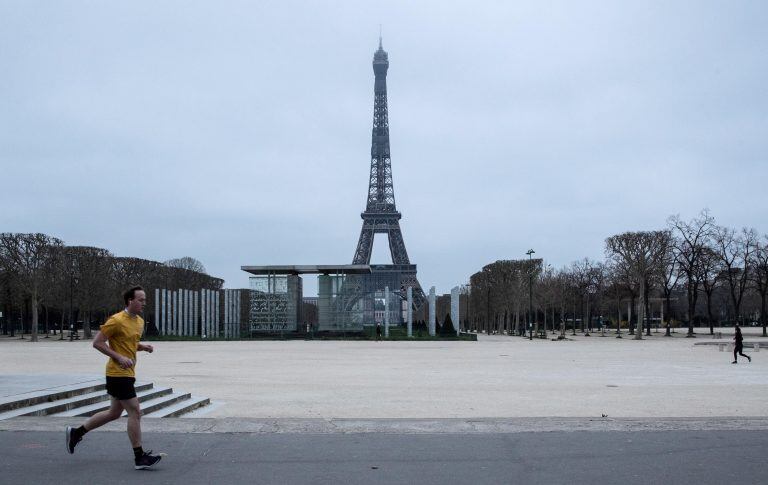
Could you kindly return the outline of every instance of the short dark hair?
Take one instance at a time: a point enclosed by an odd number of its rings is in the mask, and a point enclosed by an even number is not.
[[[139,286],[134,286],[124,291],[123,296],[124,302],[127,306],[129,302],[129,301],[135,298],[135,292],[138,291],[144,291],[143,287]]]

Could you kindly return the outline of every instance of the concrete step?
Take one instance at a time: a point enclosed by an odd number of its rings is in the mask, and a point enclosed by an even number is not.
[[[85,394],[79,394],[73,397],[23,407],[0,413],[0,420],[7,419],[19,416],[43,416],[52,415],[76,410],[90,405],[107,402],[109,397],[103,389]],[[136,385],[137,391],[148,391],[152,389],[153,383],[144,383]]]
[[[190,393],[176,392],[151,400],[142,403],[141,407],[142,411],[142,416],[145,416],[151,413],[158,412],[165,408],[190,399],[191,397]],[[122,416],[126,416],[125,412]]]
[[[187,399],[181,400],[169,406],[148,413],[144,412],[144,416],[150,418],[160,418],[177,417],[183,415],[199,408],[210,404],[210,398],[191,396]]]
[[[104,378],[97,380],[92,380],[80,383],[54,387],[0,399],[0,414],[13,410],[69,398],[80,395],[89,394],[98,391],[103,391],[105,388]]]
[[[110,401],[105,393],[105,399],[96,403],[84,406],[53,414],[53,416],[62,417],[89,417],[101,411],[109,409],[110,405]],[[167,387],[153,388],[151,383],[150,389],[146,389],[139,392],[137,388],[137,397],[141,403],[172,393],[172,389]]]

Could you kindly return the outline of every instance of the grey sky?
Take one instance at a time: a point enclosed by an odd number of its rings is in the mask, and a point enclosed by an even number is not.
[[[662,228],[668,215],[678,213],[688,219],[707,206],[720,224],[768,232],[766,185],[768,178],[768,3],[760,1],[362,2],[100,2],[0,0],[0,231],[49,233],[71,244],[97,245],[120,255],[162,260],[188,255],[201,259],[211,274],[225,278],[229,288],[248,285],[242,264],[350,264],[359,234],[367,190],[373,98],[372,58],[381,24],[390,61],[388,86],[395,195],[409,257],[419,266],[420,283],[446,291],[488,262],[504,258],[523,258],[528,247],[557,267],[584,257],[602,258],[604,238],[621,231]],[[385,244],[377,238],[373,262],[384,262]]]

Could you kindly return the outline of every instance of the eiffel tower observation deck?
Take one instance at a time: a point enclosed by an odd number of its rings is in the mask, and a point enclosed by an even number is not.
[[[375,77],[374,88],[374,105],[369,183],[366,209],[361,215],[363,223],[356,251],[352,263],[370,265],[375,233],[387,233],[392,265],[371,265],[373,274],[389,274],[399,280],[400,288],[389,288],[395,292],[408,287],[413,287],[414,307],[419,309],[426,298],[416,276],[416,265],[410,263],[400,227],[399,221],[402,216],[396,207],[392,176],[389,130],[386,77],[389,65],[388,54],[384,50],[380,36],[378,50],[375,51],[372,62]]]

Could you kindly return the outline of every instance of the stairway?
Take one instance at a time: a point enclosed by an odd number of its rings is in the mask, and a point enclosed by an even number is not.
[[[0,400],[0,420],[23,416],[87,417],[110,407],[110,397],[106,394],[104,382],[91,381],[23,394]],[[141,403],[142,415],[147,418],[160,418],[181,416],[198,408],[210,404],[209,398],[198,397],[182,392],[176,392],[170,387],[155,387],[153,383],[137,383],[135,387],[138,399]]]

